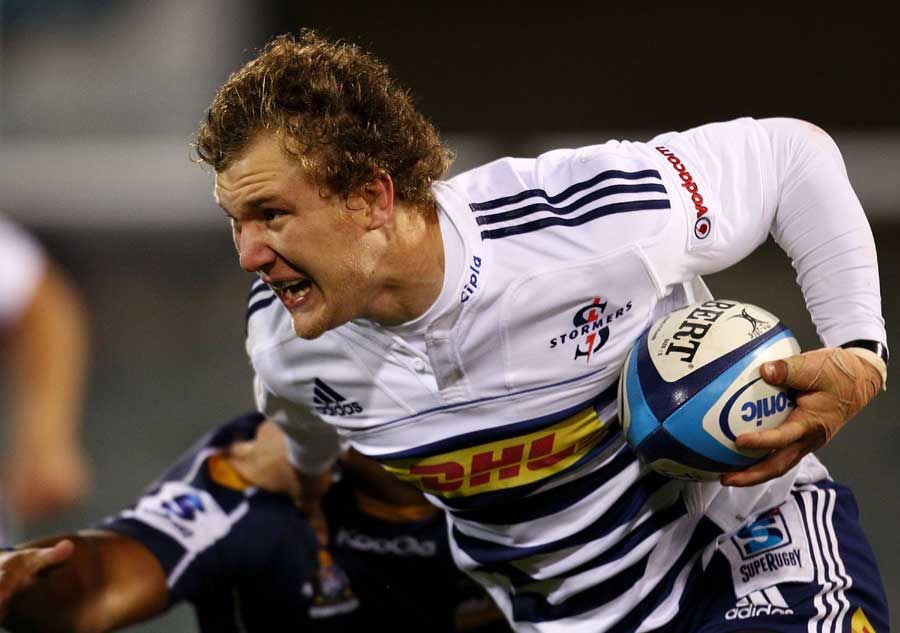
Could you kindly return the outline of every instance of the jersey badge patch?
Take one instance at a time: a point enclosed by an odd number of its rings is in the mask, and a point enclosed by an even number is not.
[[[721,551],[729,561],[736,595],[741,597],[782,582],[812,582],[814,571],[799,508],[795,502],[789,501],[780,506],[763,513],[737,530],[726,540],[720,543]]]
[[[610,323],[631,310],[632,306],[632,300],[626,301],[625,305],[618,307],[614,306],[610,307],[608,300],[597,295],[593,300],[575,310],[571,317],[572,329],[554,336],[549,343],[549,349],[568,349],[574,360],[584,359],[584,363],[590,363],[592,356],[602,348],[610,338]]]

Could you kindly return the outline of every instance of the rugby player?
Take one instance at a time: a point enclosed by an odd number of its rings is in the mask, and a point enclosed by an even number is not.
[[[444,181],[451,154],[383,64],[359,48],[308,32],[276,38],[221,86],[195,139],[196,154],[215,169],[215,196],[230,223],[241,267],[260,276],[251,291],[247,345],[254,371],[258,406],[291,435],[293,466],[311,478],[330,468],[342,438],[447,509],[456,564],[482,582],[518,631],[816,631],[887,630],[887,606],[876,563],[861,531],[851,491],[833,481],[814,454],[885,385],[887,353],[874,240],[836,146],[826,132],[802,120],[743,118],[660,135],[646,143],[621,141],[552,151],[533,159],[503,158]],[[663,478],[640,463],[624,442],[616,414],[616,386],[625,353],[651,322],[676,308],[711,298],[699,275],[721,271],[748,255],[771,234],[791,259],[823,348],[761,366],[763,379],[798,390],[797,408],[779,429],[741,434],[738,446],[772,450],[764,461],[705,485]],[[701,326],[685,334],[702,346]]]
[[[10,631],[86,633],[113,630],[156,616],[175,604],[188,601],[194,608],[203,633],[269,633],[275,631],[335,632],[371,630],[501,633],[508,630],[501,615],[478,587],[458,571],[451,561],[443,515],[417,493],[352,451],[341,458],[341,477],[322,499],[330,531],[325,548],[295,504],[299,491],[295,474],[288,463],[282,433],[258,414],[247,414],[230,421],[206,436],[143,494],[135,505],[92,529],[30,543],[0,554],[0,621]]]
[[[88,324],[83,302],[71,282],[47,255],[35,239],[0,215],[0,343],[4,374],[9,378],[11,396],[7,432],[9,443],[5,451],[0,488],[0,541],[4,538],[5,529],[19,522],[39,519],[68,508],[84,496],[89,486],[90,474],[89,461],[82,449],[80,435],[84,380],[87,374]]]

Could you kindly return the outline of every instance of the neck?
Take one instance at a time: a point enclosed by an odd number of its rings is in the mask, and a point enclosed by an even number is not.
[[[443,287],[444,273],[444,248],[437,211],[433,209],[426,210],[418,208],[398,208],[395,214],[396,224],[391,240],[379,265],[379,274],[383,280],[379,297],[369,318],[383,325],[398,325],[415,319],[425,313],[438,298]]]

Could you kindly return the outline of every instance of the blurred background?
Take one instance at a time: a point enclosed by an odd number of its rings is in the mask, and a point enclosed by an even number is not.
[[[363,44],[391,66],[458,155],[453,173],[503,155],[529,156],[550,148],[591,144],[614,138],[645,140],[656,133],[739,116],[793,116],[809,119],[829,131],[842,149],[850,176],[870,217],[881,260],[883,305],[891,341],[900,341],[900,300],[895,290],[900,268],[900,50],[894,23],[873,12],[798,2],[731,4],[554,2],[541,6],[524,3],[289,2],[221,0],[0,0],[0,209],[34,232],[82,290],[91,315],[93,353],[85,420],[86,445],[94,463],[95,489],[85,504],[57,519],[25,527],[24,537],[81,527],[121,508],[207,428],[253,406],[242,337],[248,276],[237,267],[226,223],[211,198],[212,176],[189,160],[189,142],[217,86],[272,35],[307,26]],[[900,612],[900,459],[900,436],[894,428],[900,397],[895,384],[821,453],[834,476],[853,487],[892,602],[895,623]],[[809,349],[817,342],[788,261],[771,242],[740,265],[708,280],[716,294],[756,302],[782,317]],[[156,621],[129,632],[193,631],[191,611],[182,606]]]

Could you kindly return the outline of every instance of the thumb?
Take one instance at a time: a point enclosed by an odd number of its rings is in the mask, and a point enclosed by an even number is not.
[[[763,363],[760,367],[760,374],[767,383],[773,385],[782,385],[787,381],[790,371],[789,363],[790,359],[771,361]]]
[[[33,559],[33,570],[39,571],[61,564],[70,558],[74,552],[75,548],[74,544],[71,540],[65,539],[56,543],[51,547],[41,548]]]

